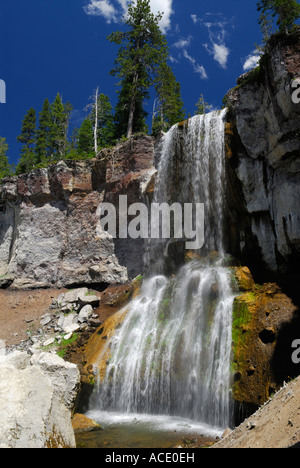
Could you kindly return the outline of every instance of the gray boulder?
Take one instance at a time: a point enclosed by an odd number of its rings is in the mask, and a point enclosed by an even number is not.
[[[72,426],[70,409],[76,396],[79,383],[79,372],[76,365],[64,362],[59,356],[44,353],[40,353],[31,357],[25,353],[15,353],[11,355],[1,356],[0,365],[0,447],[13,448],[76,448],[74,432]]]

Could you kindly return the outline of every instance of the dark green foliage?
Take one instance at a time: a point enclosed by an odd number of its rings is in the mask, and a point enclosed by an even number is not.
[[[52,163],[66,158],[70,147],[68,140],[68,133],[69,123],[72,107],[70,103],[63,104],[60,96],[58,93],[55,100],[50,106],[49,99],[45,100],[39,116],[38,129],[37,127],[36,111],[31,108],[28,112],[23,120],[21,134],[17,139],[23,145],[21,151],[21,157],[16,168],[16,174],[27,173],[38,167],[46,167]]]
[[[157,75],[155,79],[155,86],[158,104],[158,109],[153,111],[152,128],[152,133],[155,137],[161,131],[167,131],[175,124],[185,119],[185,113],[183,110],[183,102],[181,98],[181,92],[180,85],[177,81],[173,72],[166,62],[163,62],[157,70]]]
[[[128,13],[123,22],[128,31],[123,32],[119,31],[109,35],[108,40],[120,46],[115,62],[115,66],[111,74],[120,78],[121,90],[119,94],[119,100],[116,109],[117,138],[125,135],[129,138],[133,132],[137,132],[144,131],[145,125],[145,113],[143,107],[143,100],[148,97],[148,91],[153,81],[159,67],[167,58],[167,45],[166,40],[159,28],[159,22],[161,19],[161,13],[156,16],[151,12],[150,0],[138,0],[129,4]],[[127,123],[126,134],[124,131]]]
[[[13,175],[13,169],[9,163],[8,160],[7,156],[8,146],[6,142],[6,138],[0,137],[0,180],[1,180],[6,177]]]
[[[287,33],[291,32],[295,26],[295,21],[300,18],[300,4],[295,0],[260,0],[257,5],[257,8],[260,13],[259,23],[263,30],[265,36],[265,30],[267,24],[268,26],[268,35],[270,32],[270,27],[267,18],[271,17],[273,21],[276,17],[277,19],[276,23],[279,28],[279,32]]]
[[[211,109],[211,106],[205,101],[203,93],[202,93],[196,105],[196,110],[195,115],[200,115],[207,114],[205,113]]]
[[[98,148],[103,148],[108,147],[114,145],[115,141],[114,138],[115,134],[115,130],[113,110],[109,97],[102,93],[98,95],[97,104],[97,134]],[[96,106],[94,102],[89,118],[94,128],[96,118]]]
[[[50,161],[51,157],[52,147],[51,138],[52,124],[52,120],[49,100],[47,98],[44,102],[42,110],[39,115],[39,126],[37,131],[36,150],[36,158],[37,164],[46,164]]]
[[[32,107],[27,113],[22,123],[21,135],[17,137],[18,142],[22,143],[21,157],[19,162],[16,168],[16,174],[27,173],[31,171],[35,167],[36,161],[35,147],[36,139],[36,112]]]
[[[115,110],[115,115],[114,119],[115,125],[115,138],[118,139],[127,135],[129,114],[130,104],[128,101],[128,93],[131,86],[131,82],[124,80],[121,89],[118,94],[119,96],[117,104]],[[144,99],[148,97],[148,92],[144,92],[135,98],[135,109],[133,117],[133,133],[147,132],[147,128],[146,123],[147,114],[144,109],[143,103]]]
[[[77,154],[83,158],[91,158],[95,157],[94,146],[94,133],[93,126],[90,119],[86,118],[83,122],[78,132]]]
[[[65,158],[67,150],[67,137],[69,125],[69,121],[72,109],[70,103],[63,104],[61,98],[58,93],[54,102],[51,106],[51,128],[50,132],[51,146],[51,151],[50,162],[58,161]]]

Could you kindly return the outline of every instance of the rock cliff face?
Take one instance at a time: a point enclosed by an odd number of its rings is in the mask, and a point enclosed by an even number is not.
[[[238,81],[238,86],[229,92],[226,98],[229,107],[228,122],[226,127],[227,139],[227,168],[230,191],[229,200],[231,224],[230,231],[230,248],[238,257],[242,257],[243,261],[260,280],[263,275],[272,273],[276,278],[289,278],[288,283],[295,277],[299,283],[300,232],[300,104],[293,103],[292,94],[294,90],[291,86],[293,79],[300,76],[300,31],[290,36],[275,36],[268,46],[267,52],[259,68],[244,75]]]
[[[15,288],[61,287],[82,284],[100,285],[126,282],[130,278],[140,273],[142,269],[142,255],[136,255],[141,246],[138,242],[131,243],[129,239],[118,243],[102,230],[100,224],[100,207],[103,202],[117,202],[119,194],[127,194],[129,203],[140,201],[154,172],[153,164],[153,139],[145,136],[118,146],[112,150],[100,153],[98,159],[82,161],[62,161],[46,169],[36,170],[30,174],[3,180],[0,192],[0,280],[2,287],[11,285]]]

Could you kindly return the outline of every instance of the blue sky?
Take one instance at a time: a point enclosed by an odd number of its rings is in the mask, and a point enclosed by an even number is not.
[[[116,79],[110,76],[117,50],[116,46],[107,41],[107,35],[121,28],[120,19],[126,11],[127,0],[15,0],[3,2],[1,6],[0,29],[0,78],[6,82],[6,104],[0,104],[0,136],[5,137],[9,146],[9,162],[18,162],[20,146],[15,139],[20,133],[22,119],[31,106],[39,112],[46,97],[52,102],[59,91],[63,97],[63,102],[69,101],[74,107],[71,120],[71,129],[81,123],[85,115],[84,109],[95,89],[99,86],[100,91],[109,96],[114,106],[116,102]],[[165,11],[160,27],[166,35],[170,51],[171,66],[181,87],[186,114],[194,114],[196,104],[202,92],[213,108],[221,108],[223,97],[229,89],[235,86],[237,77],[255,65],[255,44],[260,44],[261,38],[255,0],[213,0],[209,2],[200,0],[150,0],[154,12]],[[153,103],[149,102],[145,110],[151,113]]]

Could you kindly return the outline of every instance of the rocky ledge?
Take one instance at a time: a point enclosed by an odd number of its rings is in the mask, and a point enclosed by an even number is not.
[[[81,161],[61,161],[48,168],[36,170],[29,174],[3,180],[0,189],[0,287],[10,287],[16,289],[76,287],[82,285],[92,285],[101,290],[108,284],[122,284],[141,273],[143,260],[141,242],[128,239],[117,241],[102,230],[100,223],[100,209],[103,202],[117,203],[119,195],[127,194],[129,203],[141,201],[155,171],[153,163],[154,139],[145,135],[134,138],[109,150],[101,151],[97,159]]]

